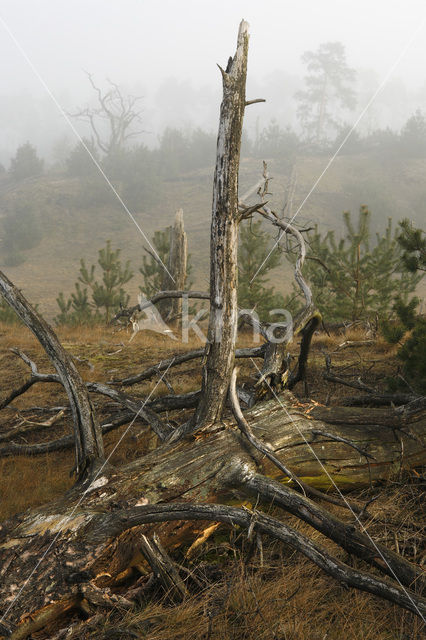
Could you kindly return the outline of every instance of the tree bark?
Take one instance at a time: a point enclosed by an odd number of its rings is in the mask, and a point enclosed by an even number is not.
[[[78,478],[82,480],[91,476],[103,461],[104,455],[102,434],[93,409],[86,387],[71,358],[63,348],[53,330],[31,305],[27,301],[23,295],[8,279],[0,270],[0,292],[19,317],[38,339],[55,367],[68,396],[73,417],[76,457],[76,471]]]
[[[5,569],[0,578],[0,600],[5,623],[15,625],[24,614],[39,611],[43,606],[54,607],[88,583],[98,586],[113,586],[120,576],[141,559],[138,555],[140,535],[152,535],[152,528],[141,523],[149,521],[149,514],[144,515],[145,520],[132,520],[142,505],[150,506],[177,501],[188,503],[235,502],[236,497],[248,495],[268,504],[272,502],[301,518],[345,548],[348,552],[359,556],[389,576],[394,571],[403,585],[411,586],[410,595],[421,579],[421,569],[379,545],[374,546],[358,527],[340,520],[287,484],[287,477],[243,438],[228,415],[225,427],[217,425],[216,431],[204,431],[204,437],[168,444],[117,470],[105,469],[84,492],[76,489],[47,505],[14,517],[0,526],[0,566]],[[370,482],[384,480],[401,468],[408,468],[424,462],[424,450],[417,442],[426,435],[426,416],[424,406],[411,416],[410,433],[414,438],[401,433],[404,443],[404,454],[402,458],[399,437],[395,437],[394,428],[400,419],[399,410],[386,410],[386,417],[375,416],[372,424],[345,424],[338,411],[339,424],[326,423],[301,413],[296,400],[290,392],[284,392],[279,398],[260,403],[246,413],[246,417],[252,432],[303,481],[320,488],[330,488],[332,481],[341,488],[368,486]],[[200,531],[192,524],[182,522],[179,526],[168,524],[156,525],[156,532],[167,550],[192,541]],[[286,530],[299,549],[309,549],[325,570],[333,564],[308,539],[298,540]],[[354,442],[374,458],[371,466],[361,453],[344,442],[315,436],[314,431],[327,432]],[[164,514],[154,517],[155,522],[178,517]],[[347,573],[347,584],[359,586],[353,575]],[[175,504],[162,504],[163,510],[173,512]],[[204,519],[215,520],[217,512],[205,513]],[[15,601],[18,590],[17,584],[25,588]],[[333,409],[324,412],[324,417],[333,416]]]
[[[221,106],[213,194],[210,252],[210,313],[208,333],[208,354],[203,376],[201,400],[191,425],[213,423],[220,418],[226,399],[233,367],[237,324],[237,259],[239,215],[238,208],[238,183],[240,148],[245,104],[245,91],[247,68],[248,42],[248,24],[242,20],[239,30],[236,54],[225,70],[221,69],[223,84],[223,98]]]

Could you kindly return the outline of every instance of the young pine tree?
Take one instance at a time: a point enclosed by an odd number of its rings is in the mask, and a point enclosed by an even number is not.
[[[152,239],[152,244],[156,251],[157,256],[150,252],[146,255],[142,255],[142,265],[139,270],[143,277],[143,283],[140,287],[141,291],[148,300],[156,293],[162,289],[162,284],[164,276],[164,265],[167,265],[170,248],[170,233],[171,227],[169,226],[163,230],[155,231],[154,235]]]
[[[280,263],[280,250],[276,248],[257,274],[257,272],[272,246],[272,238],[262,227],[262,220],[254,222],[250,221],[243,223],[240,228],[240,238],[238,256],[238,268],[239,272],[238,289],[238,304],[241,309],[254,309],[261,320],[271,320],[269,313],[271,309],[284,308],[284,298],[271,287],[267,286],[269,272]]]
[[[74,286],[75,290],[67,300],[61,291],[56,299],[60,312],[55,318],[55,323],[58,325],[77,326],[82,325],[93,325],[102,321],[102,317],[100,313],[95,311],[89,301],[87,288],[82,289],[80,283],[76,282]]]
[[[75,284],[75,291],[67,301],[61,291],[56,301],[60,309],[60,314],[55,319],[57,324],[92,324],[99,321],[109,322],[114,312],[118,311],[120,305],[126,306],[130,300],[123,287],[133,276],[130,266],[130,260],[123,265],[120,259],[120,249],[112,250],[110,241],[108,240],[105,248],[98,250],[98,264],[102,272],[101,280],[97,280],[95,275],[96,265],[92,264],[90,268],[86,266],[85,261],[81,258],[78,280]],[[88,291],[92,292],[90,302]],[[86,286],[83,290],[80,283]]]
[[[343,214],[346,235],[338,240],[333,230],[321,235],[317,228],[308,238],[310,249],[304,268],[304,273],[312,288],[314,299],[325,319],[332,320],[356,320],[376,317],[383,318],[390,313],[395,296],[399,294],[405,303],[419,281],[419,275],[408,271],[401,258],[402,250],[392,229],[392,224],[390,219],[383,235],[376,234],[375,240],[371,238],[370,224],[371,216],[369,209],[365,206],[361,206],[357,226],[353,225],[349,211]]]
[[[397,356],[401,364],[401,370],[399,376],[388,380],[390,387],[394,389],[408,387],[421,394],[426,394],[426,317],[417,314],[419,299],[414,297],[407,302],[397,296],[394,302],[393,309],[396,319],[389,320],[385,319],[382,323],[382,333],[389,343],[400,345]],[[425,251],[426,247],[423,230],[414,228],[406,219],[399,223],[402,233],[396,238],[402,251],[401,260],[408,270],[419,277],[423,277],[426,265]]]
[[[398,243],[403,251],[402,256],[402,260],[407,270],[413,273],[418,271],[422,272],[426,272],[426,238],[423,230],[414,227],[408,219],[405,219],[399,222],[400,232],[397,238]]]
[[[148,300],[156,293],[163,289],[163,283],[165,276],[165,270],[163,265],[168,265],[170,247],[171,227],[169,226],[162,230],[155,231],[151,241],[152,245],[155,249],[160,260],[151,252],[146,255],[142,256],[142,265],[139,270],[143,277],[143,283],[140,287],[141,292]],[[188,253],[187,262],[185,286],[186,290],[190,289],[193,283],[191,276],[193,270],[193,266],[191,262],[191,255]],[[194,310],[194,307],[190,307],[190,312]]]

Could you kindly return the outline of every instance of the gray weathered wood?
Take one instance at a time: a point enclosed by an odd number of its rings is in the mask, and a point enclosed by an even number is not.
[[[238,207],[238,180],[241,139],[245,106],[245,92],[249,35],[247,22],[242,21],[239,30],[236,53],[226,70],[221,69],[223,84],[223,99],[221,104],[213,194],[210,254],[210,312],[208,334],[208,343],[209,349],[203,376],[201,400],[191,425],[213,423],[220,419],[226,399],[233,367],[237,324],[237,257],[239,214]]]
[[[105,470],[84,493],[74,490],[47,505],[17,516],[0,526],[0,565],[9,567],[0,584],[0,596],[4,614],[13,599],[14,585],[24,582],[50,544],[54,542],[55,553],[49,552],[44,561],[33,573],[28,588],[6,616],[6,622],[16,622],[26,612],[34,611],[68,597],[72,589],[70,574],[87,572],[81,581],[90,581],[107,568],[112,580],[129,566],[130,559],[139,547],[141,532],[150,535],[150,530],[133,528],[127,536],[108,536],[108,521],[101,518],[117,512],[116,524],[130,515],[124,512],[135,507],[175,501],[200,502],[235,501],[236,491],[282,506],[336,541],[350,552],[359,555],[385,573],[390,573],[374,547],[367,543],[358,527],[339,520],[286,484],[277,482],[284,479],[282,472],[266,458],[242,440],[231,419],[226,417],[226,427],[218,425],[213,433],[207,432],[203,438],[164,445],[118,470]],[[314,438],[313,431],[320,430],[351,440],[374,456],[376,462],[371,467],[371,481],[386,479],[392,471],[422,463],[425,453],[418,442],[426,433],[425,409],[410,418],[410,431],[415,439],[404,435],[404,458],[393,429],[403,420],[396,409],[374,411],[373,424],[345,424],[343,414],[337,413],[339,424],[333,425],[333,410],[321,409],[330,422],[309,418],[301,413],[292,393],[284,392],[279,398],[258,404],[245,414],[253,433],[303,481],[321,488],[329,488],[332,480],[342,488],[369,485],[368,465],[363,455],[343,442]],[[403,584],[412,584],[422,570],[388,551],[383,554]],[[175,546],[179,541],[165,524],[156,529],[167,550],[167,540]],[[183,545],[191,541],[187,529],[183,528],[180,541]],[[97,542],[91,536],[95,528],[97,532]]]
[[[170,230],[170,248],[168,262],[168,271],[164,270],[162,286],[162,290],[184,290],[187,272],[187,235],[184,230],[183,210],[179,209],[176,213],[173,227]],[[182,311],[182,298],[170,298],[163,301],[159,304],[159,309],[163,317],[167,321],[175,321],[181,317]]]
[[[76,473],[80,479],[90,476],[103,460],[104,456],[102,433],[98,423],[85,385],[71,358],[63,348],[53,330],[34,308],[30,305],[23,295],[0,270],[0,292],[28,328],[32,331],[43,347],[51,360],[68,395],[73,417],[76,457]]]

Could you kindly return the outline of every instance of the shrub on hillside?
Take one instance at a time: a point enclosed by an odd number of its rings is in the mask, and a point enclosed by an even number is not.
[[[9,173],[13,180],[21,180],[26,178],[38,176],[43,173],[43,169],[44,161],[38,157],[36,149],[28,142],[18,148],[14,157],[11,161]]]
[[[36,247],[41,241],[43,234],[38,214],[34,203],[28,200],[22,200],[14,204],[6,213],[2,221],[2,239],[1,246],[4,257],[4,261],[7,266],[15,266],[25,261],[25,251]]]

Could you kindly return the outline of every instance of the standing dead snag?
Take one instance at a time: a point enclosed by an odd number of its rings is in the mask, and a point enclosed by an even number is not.
[[[53,330],[28,302],[22,294],[8,279],[0,270],[0,292],[24,323],[31,330],[42,345],[57,371],[61,382],[66,390],[72,411],[74,427],[76,456],[76,472],[80,480],[90,477],[98,465],[103,461],[104,457],[102,433],[95,417],[94,410],[85,385],[72,360],[63,348]]]
[[[184,230],[183,211],[184,210],[180,209],[176,212],[174,225],[170,230],[170,247],[168,263],[168,269],[164,271],[164,276],[162,286],[162,291],[173,290],[184,290],[187,271],[187,236]],[[181,316],[182,310],[182,298],[166,299],[158,306],[165,320],[176,320]]]
[[[223,99],[221,104],[213,194],[211,231],[210,308],[208,335],[208,354],[203,376],[202,393],[201,400],[194,417],[193,424],[212,423],[220,418],[226,398],[233,368],[237,322],[237,257],[239,216],[238,207],[238,180],[241,139],[245,104],[245,92],[249,33],[247,22],[242,21],[239,30],[236,54],[229,62],[225,72],[221,67],[223,86]]]

